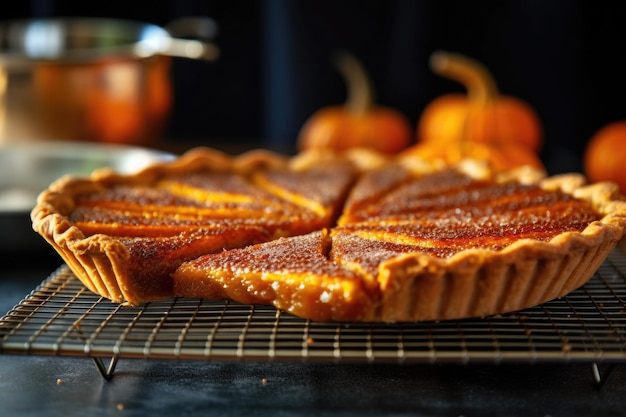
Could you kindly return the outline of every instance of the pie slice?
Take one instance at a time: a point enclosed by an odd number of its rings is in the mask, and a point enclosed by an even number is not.
[[[352,189],[337,226],[329,232],[310,234],[202,257],[182,264],[173,275],[175,294],[188,297],[227,298],[244,303],[269,304],[303,317],[316,320],[391,322],[452,319],[482,316],[522,309],[565,295],[586,282],[622,236],[626,222],[626,202],[615,200],[616,187],[606,184],[583,186],[581,175],[567,175],[537,181],[538,173],[522,171],[514,175],[488,176],[481,170],[446,169],[430,173],[414,172],[395,164],[365,173]]]
[[[332,243],[327,231],[323,230],[304,235],[280,239],[270,242],[201,257],[181,265],[174,275],[174,290],[177,295],[215,299],[225,298],[248,304],[269,304],[299,316],[321,321],[334,320],[358,320],[366,312],[375,306],[380,293],[376,282],[365,279],[363,275],[328,259]]]
[[[136,174],[122,176],[108,170],[97,171],[89,178],[66,177],[59,180],[42,193],[32,214],[33,226],[58,252],[89,289],[114,301],[132,304],[173,296],[170,274],[184,261],[193,259],[201,255],[273,240],[283,236],[298,235],[328,227],[334,223],[356,172],[352,164],[344,160],[329,160],[323,167],[304,164],[294,167],[287,158],[261,151],[253,152],[233,158],[209,149],[197,149],[188,153],[175,162],[155,165]]]

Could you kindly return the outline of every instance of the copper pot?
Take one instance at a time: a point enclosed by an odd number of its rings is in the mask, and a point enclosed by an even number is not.
[[[172,106],[172,87],[170,77],[171,57],[179,57],[213,61],[218,55],[218,48],[208,40],[215,34],[215,23],[209,18],[190,18],[176,20],[165,28],[147,23],[116,19],[86,18],[58,18],[0,22],[0,142],[19,142],[35,140],[74,140],[132,144],[147,144],[161,136]],[[189,32],[181,35],[195,37],[195,39],[175,37],[182,29]]]

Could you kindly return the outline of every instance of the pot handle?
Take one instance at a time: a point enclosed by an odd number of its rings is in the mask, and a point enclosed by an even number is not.
[[[162,54],[177,57],[215,61],[219,56],[220,52],[219,47],[212,42],[218,31],[217,23],[212,18],[206,17],[182,17],[174,20],[165,26],[164,28],[172,37],[169,43]]]

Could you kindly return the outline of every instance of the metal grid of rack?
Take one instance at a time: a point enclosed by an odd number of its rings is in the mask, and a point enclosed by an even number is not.
[[[90,293],[65,266],[56,271],[0,320],[0,353],[13,354],[87,356],[92,358],[105,378],[111,378],[118,358],[148,358],[202,360],[432,363],[441,362],[562,362],[575,361],[592,363],[597,374],[597,363],[626,363],[626,253],[619,247],[609,257],[586,285],[564,297],[523,311],[484,318],[439,322],[387,324],[353,323],[318,323],[302,319],[268,306],[250,306],[222,300],[206,300],[183,298],[148,303],[139,307],[124,307]],[[104,366],[103,358],[111,358],[108,368]]]

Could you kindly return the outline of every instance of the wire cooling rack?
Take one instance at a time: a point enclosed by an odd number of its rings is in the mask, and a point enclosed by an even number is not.
[[[251,306],[225,301],[183,298],[149,303],[139,307],[124,307],[90,293],[65,266],[57,270],[0,320],[0,353],[15,354],[80,356],[92,357],[103,377],[110,379],[119,358],[145,358],[203,360],[426,363],[453,362],[461,363],[478,362],[589,362],[597,382],[601,382],[597,363],[617,364],[626,362],[626,256],[623,247],[614,250],[589,282],[565,297],[523,311],[484,318],[439,322],[388,324],[346,323],[319,323],[305,320],[267,306]],[[103,358],[111,358],[107,367]]]

